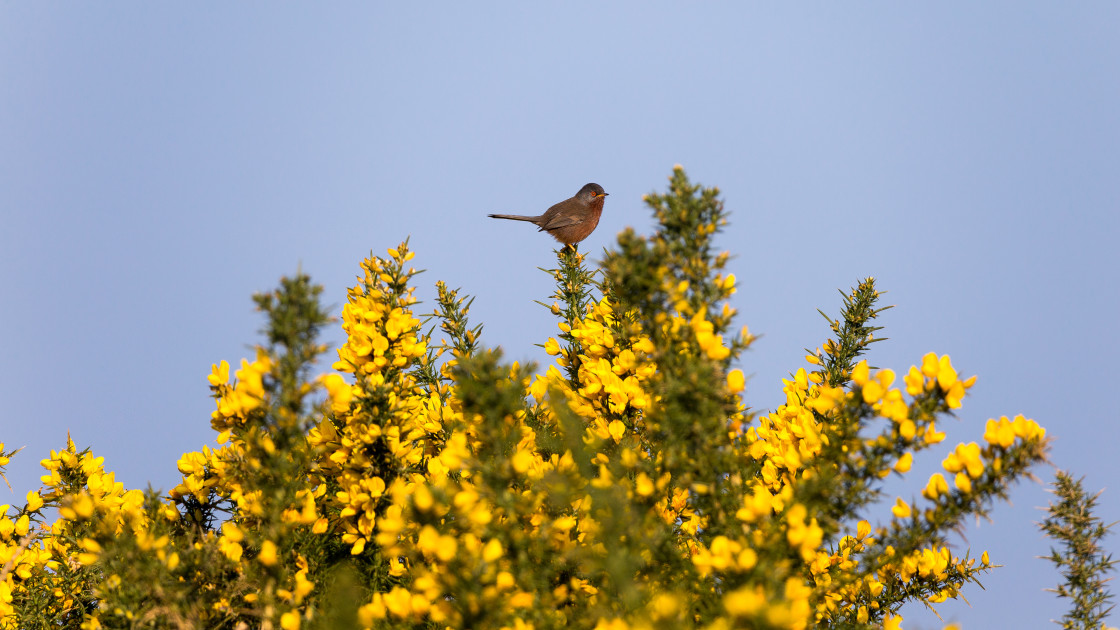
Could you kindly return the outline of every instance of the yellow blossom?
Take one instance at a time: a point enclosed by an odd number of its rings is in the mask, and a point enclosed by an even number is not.
[[[956,473],[955,480],[955,484],[958,490],[965,493],[968,493],[972,491],[972,482],[970,477],[964,472]]]
[[[544,347],[546,353],[553,356],[560,354],[561,349],[557,340],[553,337],[549,337]]]
[[[609,423],[608,429],[611,436],[617,443],[626,433],[626,426],[620,421],[614,420]]]
[[[258,559],[260,562],[266,566],[274,566],[277,561],[277,546],[271,541],[267,540],[262,543]]]
[[[852,382],[861,387],[862,387],[868,383],[870,376],[869,367],[866,360],[862,360],[853,368],[851,378]]]
[[[298,630],[300,627],[301,619],[299,613],[295,611],[288,611],[281,616],[280,625],[283,630]]]
[[[896,518],[902,519],[909,518],[912,513],[909,504],[900,498],[897,498],[896,503],[892,508],[892,512]]]
[[[34,490],[28,492],[26,496],[27,506],[27,510],[31,512],[38,511],[44,504],[43,498],[39,492]],[[2,448],[1,444],[0,448]]]
[[[869,522],[865,520],[862,520],[857,523],[857,537],[859,540],[863,540],[869,536],[871,531],[871,527]]]
[[[218,364],[212,364],[212,373],[208,377],[208,381],[213,388],[228,383],[229,375],[229,365],[227,361],[223,360]]]
[[[406,617],[410,615],[412,611],[412,596],[407,590],[399,586],[395,586],[390,592],[383,595],[384,606],[390,613],[397,617]]]
[[[912,366],[904,378],[907,393],[911,396],[916,396],[922,392],[924,388],[924,378],[922,373],[916,366]]]
[[[93,514],[95,508],[94,503],[89,494],[81,493],[82,494],[72,495],[65,500],[59,510],[59,514],[66,519],[72,521],[89,519]]]
[[[931,500],[935,500],[940,496],[948,493],[948,486],[944,476],[940,473],[933,473],[922,492],[923,496]]]
[[[727,375],[727,380],[728,390],[733,394],[741,393],[745,388],[745,379],[742,371],[738,369],[730,371]]]
[[[763,610],[767,603],[765,592],[760,586],[744,586],[723,596],[723,603],[727,612],[734,617],[751,617]]]
[[[336,414],[344,413],[349,410],[353,397],[353,392],[351,386],[338,374],[328,374],[323,377],[322,381],[328,392],[331,404],[331,410]]]
[[[944,391],[949,391],[952,386],[958,382],[958,376],[956,370],[952,367],[950,359],[948,355],[940,356],[937,374],[937,379],[939,387]]]
[[[503,549],[501,543],[495,539],[491,539],[483,548],[483,552],[482,557],[485,562],[494,562],[504,555]]]
[[[900,473],[905,473],[909,471],[913,462],[913,454],[910,452],[905,452],[894,465],[894,470]]]

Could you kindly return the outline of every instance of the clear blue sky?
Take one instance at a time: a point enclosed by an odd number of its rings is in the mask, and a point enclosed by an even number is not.
[[[553,242],[527,225],[486,219],[489,212],[536,214],[593,180],[611,192],[602,223],[582,248],[599,253],[625,225],[647,233],[652,222],[639,197],[664,186],[673,164],[681,163],[694,180],[721,187],[733,223],[719,242],[735,254],[740,322],[763,336],[744,360],[750,405],[765,410],[781,403],[780,381],[828,331],[815,309],[837,312],[840,290],[871,274],[887,289],[886,337],[870,356],[872,364],[904,370],[928,351],[950,354],[961,373],[980,376],[957,421],[948,422],[949,442],[980,440],[986,418],[1023,413],[1050,429],[1054,464],[1086,476],[1089,490],[1103,489],[1101,517],[1120,519],[1116,399],[1120,261],[1120,5],[1113,3],[992,2],[948,4],[676,5],[620,3],[414,5],[332,3],[327,11],[305,5],[126,3],[5,3],[0,9],[0,301],[4,356],[0,364],[0,442],[27,447],[8,469],[16,500],[38,484],[38,462],[67,438],[94,449],[127,486],[169,488],[177,481],[176,458],[212,440],[206,377],[212,362],[245,357],[261,323],[248,297],[301,267],[326,286],[326,300],[339,307],[363,257],[412,236],[424,300],[438,278],[477,297],[472,316],[486,325],[483,341],[522,361],[548,358],[535,346],[556,332],[552,316],[532,301],[548,297]],[[1034,528],[1049,494],[1027,483],[961,542],[1005,565],[967,595],[974,606],[945,605],[942,616],[971,628],[1047,628],[1065,606],[1043,590],[1059,578],[1044,560],[1049,544]],[[932,614],[912,608],[907,629],[941,627]],[[920,460],[909,493],[916,491],[943,455]]]

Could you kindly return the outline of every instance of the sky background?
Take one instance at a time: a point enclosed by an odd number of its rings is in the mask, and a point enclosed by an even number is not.
[[[762,411],[782,404],[781,382],[829,332],[817,308],[836,315],[842,291],[871,274],[886,291],[885,342],[873,347],[870,363],[903,372],[929,351],[949,354],[961,374],[980,376],[956,419],[943,423],[947,444],[980,440],[987,418],[1021,413],[1039,421],[1053,438],[1052,464],[1086,476],[1087,490],[1105,489],[1098,514],[1107,522],[1120,519],[1116,349],[1120,344],[1120,3],[746,4],[613,3],[408,5],[331,3],[329,10],[290,4],[52,3],[0,4],[0,377],[0,442],[25,448],[7,468],[14,495],[0,484],[0,503],[16,503],[39,484],[39,460],[72,439],[94,451],[127,487],[172,488],[179,456],[213,441],[207,376],[212,363],[249,356],[262,322],[249,297],[302,268],[326,287],[324,298],[337,315],[363,258],[412,237],[422,310],[431,309],[436,279],[476,297],[471,318],[485,325],[482,341],[516,359],[548,364],[538,345],[556,333],[555,318],[533,301],[548,298],[554,242],[528,225],[487,219],[487,212],[537,214],[594,180],[611,193],[599,229],[581,246],[597,258],[625,226],[649,234],[653,222],[641,194],[664,190],[673,165],[681,163],[694,181],[720,187],[732,222],[716,243],[734,254],[739,321],[761,337],[743,359],[749,405]],[[1041,484],[1024,483],[958,544],[1005,566],[965,593],[972,604],[944,604],[941,616],[970,628],[1045,628],[1067,608],[1045,589],[1058,583],[1036,525],[1050,496]],[[915,495],[945,454],[920,458],[902,495]],[[906,611],[908,629],[942,627],[934,615],[914,606]],[[343,338],[336,326],[326,333],[332,348]],[[1045,465],[1034,471],[1043,483],[1054,475]]]

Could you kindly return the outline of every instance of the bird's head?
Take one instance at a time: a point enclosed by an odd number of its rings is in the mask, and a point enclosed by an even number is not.
[[[591,201],[602,200],[608,195],[601,186],[595,183],[588,183],[581,188],[576,197],[582,200],[590,202]]]

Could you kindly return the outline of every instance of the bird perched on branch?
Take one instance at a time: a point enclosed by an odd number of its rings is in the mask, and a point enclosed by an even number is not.
[[[572,246],[588,237],[597,226],[603,210],[605,198],[608,194],[599,184],[589,183],[584,186],[572,197],[554,205],[541,215],[533,216],[493,214],[487,215],[492,218],[526,221],[536,224],[540,231],[546,231],[561,243]]]

